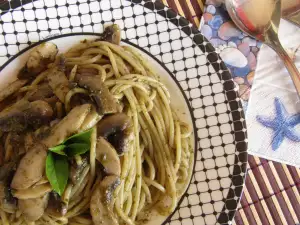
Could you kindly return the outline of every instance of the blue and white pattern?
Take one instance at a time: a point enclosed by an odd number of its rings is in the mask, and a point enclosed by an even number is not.
[[[259,122],[264,126],[273,129],[274,132],[273,137],[272,144],[272,148],[273,150],[277,150],[285,138],[287,138],[295,142],[299,142],[300,140],[300,132],[297,132],[295,128],[296,125],[300,124],[300,113],[298,114],[293,115],[289,115],[280,99],[276,98],[274,102],[275,106],[275,115],[277,115],[273,118],[258,115],[257,118],[256,116],[258,122]]]

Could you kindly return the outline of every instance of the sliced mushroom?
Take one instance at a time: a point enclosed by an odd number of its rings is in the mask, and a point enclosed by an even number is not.
[[[43,196],[47,193],[49,193],[52,189],[51,185],[49,183],[45,183],[43,184],[31,187],[27,189],[19,190],[17,190],[13,192],[13,196],[19,199],[25,199],[38,198]]]
[[[29,132],[29,133],[26,134],[24,140],[24,147],[26,152],[27,152],[31,149],[34,144],[34,140],[35,142],[33,134]]]
[[[93,106],[91,110],[89,113],[86,117],[80,129],[82,131],[84,131],[89,129],[93,127],[101,120],[102,116],[98,114],[95,108]]]
[[[53,114],[53,110],[51,106],[46,102],[41,100],[38,100],[30,103],[30,107],[26,112],[25,110],[26,118],[29,122],[30,126],[37,128],[41,126],[43,124],[48,123],[51,119]]]
[[[13,197],[10,186],[9,186],[11,182],[14,172],[15,174],[16,165],[17,161],[12,161],[10,162],[5,164],[1,167],[0,168],[0,207],[4,210],[8,212],[13,213],[16,211],[17,207],[17,199]]]
[[[48,203],[49,194],[48,193],[39,198],[25,199],[26,200],[20,199],[18,202],[18,207],[21,213],[24,215],[25,219],[31,222],[38,220],[44,213],[46,207]]]
[[[118,111],[118,106],[113,96],[109,91],[107,87],[104,84],[100,76],[90,76],[77,74],[75,77],[75,81],[77,82],[80,87],[87,89],[90,93],[90,95],[94,101],[95,101],[97,110],[100,115],[102,115],[119,112]]]
[[[9,179],[13,174],[16,169],[17,164],[17,160],[13,160],[15,161],[11,161],[6,163],[0,167],[0,182],[7,182],[7,180],[12,180],[10,179]]]
[[[121,166],[119,157],[114,147],[102,137],[99,137],[97,141],[96,148],[96,158],[103,166],[106,173],[109,174],[120,176],[121,172]]]
[[[91,213],[94,224],[101,225],[109,225],[117,225],[118,223],[117,219],[114,214],[113,212],[112,205],[112,198],[113,192],[120,183],[120,180],[118,176],[108,176],[104,178],[104,179],[96,188],[92,194],[90,204],[90,213]]]
[[[69,82],[64,72],[57,67],[53,67],[55,68],[52,68],[47,77],[49,85],[52,89],[55,94],[59,99],[61,102],[65,102],[65,97],[70,90],[69,86]]]
[[[105,190],[105,198],[107,203],[110,203],[113,199],[113,193],[116,188],[120,185],[120,177],[115,175],[109,175],[111,176],[107,176],[101,181],[100,188],[103,190]]]
[[[10,114],[17,112],[24,111],[29,108],[30,104],[31,103],[27,100],[23,99],[21,99],[10,106],[6,108],[0,112],[0,118],[1,118]]]
[[[36,138],[40,140],[42,140],[46,138],[50,135],[51,131],[51,128],[49,126],[45,125],[34,131],[34,138]]]
[[[48,83],[45,83],[38,86],[37,87],[37,88],[30,91],[26,94],[28,101],[44,100],[45,98],[49,98],[53,96],[54,93],[53,92],[51,88]]]
[[[16,211],[17,207],[17,199],[12,196],[11,191],[6,182],[0,182],[0,205],[3,210],[4,208],[4,210],[12,213]]]
[[[69,112],[67,116],[63,118],[60,122],[51,129],[51,132],[49,136],[42,140],[43,143],[48,147],[52,147],[57,145],[64,141],[66,138],[72,135],[78,131],[85,119],[89,112],[90,112],[91,106],[90,104],[83,104],[85,105],[78,106],[74,108]]]
[[[55,217],[60,217],[64,216],[67,212],[67,205],[63,202],[61,198],[57,193],[53,192],[51,192],[49,196],[48,206],[47,207],[46,212],[50,215],[54,216]]]
[[[116,113],[116,114],[108,116],[101,120],[97,125],[97,135],[103,137],[107,140],[114,146],[118,153],[119,154],[123,154],[123,153],[128,151],[133,139],[133,129],[131,120],[126,114],[122,113]]]
[[[3,100],[17,91],[22,87],[29,81],[26,80],[17,80],[13,82],[8,85],[7,87],[3,88],[2,89],[0,92],[0,102],[3,101]]]
[[[112,24],[114,25],[108,26],[106,27],[103,33],[102,33],[100,38],[95,41],[101,40],[99,41],[107,41],[117,45],[119,45],[121,40],[121,31],[118,25],[116,24]]]
[[[28,107],[26,108],[16,108],[15,110],[11,110],[9,114],[9,112],[4,116],[0,117],[0,130],[7,132],[12,131],[17,131],[15,132],[23,131],[28,127],[38,128],[39,127],[43,124],[48,123],[51,118],[53,114],[53,112],[52,108],[48,103],[44,101],[39,100],[30,103],[26,105]]]
[[[4,117],[1,117],[0,120],[0,130],[3,132],[11,132],[9,131],[17,132],[24,131],[28,126],[28,122],[25,117],[25,114],[22,112],[16,112],[12,114]]]
[[[30,103],[31,113],[35,114],[39,114],[46,117],[51,117],[53,113],[53,110],[50,105],[46,102],[41,100],[38,100]]]
[[[77,69],[77,73],[83,75],[94,75],[92,76],[98,75],[98,70],[94,68],[89,68],[81,67]]]
[[[31,150],[27,152],[23,158],[21,160],[14,176],[11,184],[11,188],[19,190],[26,189],[30,187],[40,180],[43,176],[45,170],[45,166],[47,154],[47,150],[46,146],[40,143],[35,143],[35,144]]]
[[[18,75],[19,80],[20,79],[26,79],[34,77],[46,69],[48,64],[54,61],[56,56],[58,52],[57,46],[54,44],[50,42],[46,42],[39,45],[31,51],[29,57],[25,66],[20,72]]]
[[[17,157],[25,153],[24,140],[25,137],[24,134],[14,133],[16,132],[9,132],[5,140],[5,146],[4,144],[5,150],[5,159],[8,160],[19,158]]]
[[[10,162],[5,164],[1,167],[0,168],[0,207],[4,210],[8,212],[14,213],[16,211],[17,207],[17,200],[12,194],[12,192],[10,186],[11,181],[15,172],[17,161],[12,161]]]
[[[58,102],[59,102],[59,98],[58,100],[57,96],[54,95],[48,98],[44,98],[43,101],[47,102],[52,108],[53,109],[55,109],[57,101]]]

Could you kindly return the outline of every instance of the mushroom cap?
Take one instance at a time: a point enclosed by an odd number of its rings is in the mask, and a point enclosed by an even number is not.
[[[131,119],[126,114],[122,113],[117,113],[106,117],[100,121],[97,125],[97,132],[98,136],[102,136],[103,137],[111,143],[115,148],[119,155],[121,155],[129,150],[130,144],[132,142],[133,138],[133,129]]]
[[[48,202],[48,193],[43,196],[38,198],[25,199],[21,199],[18,201],[18,205],[19,209],[23,214],[28,221],[35,221],[37,220],[43,215]]]
[[[67,212],[67,205],[63,202],[61,198],[58,194],[54,192],[50,192],[49,197],[49,199],[46,211],[49,214],[54,216],[55,217],[60,217],[64,216]]]
[[[120,176],[121,172],[121,165],[119,157],[114,147],[102,137],[99,137],[97,141],[96,148],[96,158],[103,166],[106,173],[108,174]]]
[[[120,179],[118,176],[112,175],[113,176],[108,176],[104,178],[102,182],[98,185],[92,194],[91,200],[90,203],[90,213],[91,213],[94,224],[103,225],[109,224],[110,225],[117,225],[118,223],[116,218],[113,213],[111,205],[111,200],[112,194],[113,192],[120,183]]]
[[[97,40],[110,42],[114,44],[119,45],[121,40],[121,31],[118,25],[116,24],[112,24],[114,25],[108,26],[106,27],[103,33],[102,33],[100,38],[96,40],[97,42]]]
[[[57,46],[53,43],[49,42],[46,42],[41,44],[36,47],[31,51],[26,64],[23,69],[19,72],[18,77],[20,79],[26,79],[34,77],[46,69],[48,64],[54,61],[56,56],[58,52],[58,50]]]
[[[88,90],[92,99],[94,100],[97,111],[100,115],[102,115],[114,113],[118,112],[118,106],[113,96],[110,92],[109,90],[104,84],[100,76],[93,76],[77,74],[75,77],[75,80],[78,84],[81,87]]]
[[[44,174],[47,154],[47,149],[44,145],[40,143],[36,143],[31,150],[27,152],[23,158],[22,158],[14,175],[11,184],[11,188],[19,190],[26,189],[30,187],[40,180]]]
[[[27,103],[26,108],[25,106],[24,108],[22,104],[19,108],[17,107],[16,109],[9,111],[4,115],[0,117],[0,130],[7,132],[12,131],[24,131],[27,127],[31,126],[29,127],[37,128],[46,123],[49,122],[52,117],[53,113],[53,110],[51,106],[46,102],[41,100],[38,100],[33,102]]]

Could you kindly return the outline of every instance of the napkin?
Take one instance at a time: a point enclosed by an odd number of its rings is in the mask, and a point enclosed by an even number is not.
[[[255,76],[247,109],[246,116],[248,131],[249,143],[249,153],[268,159],[300,167],[300,106],[299,99],[288,72],[283,63],[276,54],[270,47],[263,45],[260,50]],[[282,19],[279,31],[279,37],[284,47],[295,61],[298,68],[300,68],[300,28]]]
[[[298,98],[292,83],[291,79],[282,62],[273,50],[245,34],[237,28],[230,18],[222,0],[207,0],[205,10],[201,22],[200,29],[202,33],[212,44],[216,49],[227,66],[231,73],[242,101],[246,115],[246,120],[248,129],[249,145],[248,153],[258,156],[296,166],[300,166],[300,135],[300,107],[298,103]],[[300,49],[298,50],[300,43],[300,39],[299,35],[300,29],[286,21],[282,19],[280,29],[280,38],[284,46],[298,63],[300,60]]]

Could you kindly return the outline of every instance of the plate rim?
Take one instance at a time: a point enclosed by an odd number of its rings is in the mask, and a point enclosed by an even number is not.
[[[190,37],[195,44],[200,48],[203,53],[209,52],[209,54],[205,57],[218,75],[220,81],[224,81],[224,76],[229,79],[227,80],[234,85],[232,78],[232,76],[224,62],[216,51],[212,44],[209,42],[205,36],[201,34],[200,30],[193,25],[190,21],[180,15],[171,8],[156,0],[149,1],[139,0],[132,0],[130,1],[143,6],[153,11],[157,9],[157,13],[172,23],[189,37]],[[224,201],[224,206],[222,211],[216,221],[221,224],[226,224],[233,220],[234,216],[237,211],[238,205],[241,200],[243,193],[247,172],[248,153],[247,151],[248,147],[247,136],[247,128],[244,111],[241,103],[241,99],[238,100],[234,100],[242,110],[241,112],[240,119],[244,119],[243,123],[243,127],[246,129],[245,134],[245,138],[242,142],[245,144],[240,151],[236,148],[234,152],[242,152],[246,154],[239,160],[239,156],[235,155],[235,161],[234,166],[231,177],[231,184],[227,195]],[[230,204],[228,200],[229,198],[231,187],[235,185],[233,185],[234,174],[237,174],[237,176],[242,176],[242,189],[236,202],[234,202],[235,206],[234,213],[229,214],[225,212]],[[242,171],[238,172],[239,168],[238,170],[236,163],[238,161],[243,161],[247,162],[243,167]],[[217,72],[220,68],[217,67],[216,63],[213,62],[215,58],[220,61],[220,65],[222,68],[224,75]],[[191,34],[200,36],[204,40],[195,39],[195,36],[192,38]],[[224,94],[228,100],[226,92],[225,84],[223,82]],[[236,129],[232,126],[232,130],[234,133],[234,137],[236,137]],[[228,103],[230,110],[230,115],[234,111]],[[178,25],[175,20],[171,20],[179,16],[178,22]],[[202,42],[206,42],[206,46],[201,46]],[[239,96],[238,92],[234,91],[238,97]],[[237,147],[237,141],[234,146]],[[200,147],[197,151],[201,151]],[[184,29],[188,27],[191,29]],[[182,21],[182,25],[179,24]],[[211,57],[208,55],[211,54]],[[165,7],[167,10],[165,11]]]
[[[158,14],[175,25],[180,30],[188,36],[200,49],[203,53],[207,53],[206,58],[209,63],[214,69],[221,81],[226,81],[232,85],[234,85],[231,74],[222,59],[211,44],[200,32],[194,25],[185,18],[181,16],[171,8],[156,0],[121,0],[124,1],[131,2],[132,5],[136,4],[149,9],[155,13]],[[227,196],[223,198],[224,206],[217,220],[218,223],[223,224],[232,221],[238,207],[238,205],[241,200],[247,172],[247,167],[248,155],[247,151],[248,147],[247,137],[247,129],[245,117],[240,98],[239,100],[234,99],[229,100],[226,91],[225,82],[223,84],[224,89],[223,93],[226,97],[230,112],[230,116],[234,110],[233,110],[229,102],[234,102],[238,104],[238,108],[241,108],[239,119],[243,119],[243,127],[246,131],[243,131],[245,137],[240,142],[244,145],[240,146],[240,150],[237,149],[237,141],[235,141],[235,152],[243,153],[242,157],[235,154],[234,167],[232,172],[229,176],[231,182]],[[2,15],[26,4],[33,3],[39,0],[25,0],[21,1],[17,0],[12,0],[9,2],[5,2],[0,5],[0,9],[8,6],[8,9],[4,9],[0,14]],[[232,187],[235,176],[239,176],[242,177],[242,190],[239,192],[237,201],[229,203],[228,198],[229,200],[230,191],[233,191]],[[236,137],[237,130],[232,126],[233,137]],[[230,209],[229,213],[225,211],[233,203],[235,207]],[[244,163],[237,168],[236,162],[240,161]],[[197,151],[201,151],[203,149],[197,146]],[[218,71],[222,68],[222,76]],[[234,90],[237,97],[239,96],[236,90]],[[215,60],[221,61],[215,64]],[[6,61],[7,63],[13,56]],[[4,64],[0,68],[1,71]],[[198,136],[196,141],[199,141]],[[234,210],[234,213],[230,213],[233,210]],[[99,3],[102,0],[98,0]],[[190,37],[192,33],[193,37]],[[224,80],[225,76],[227,80]]]

